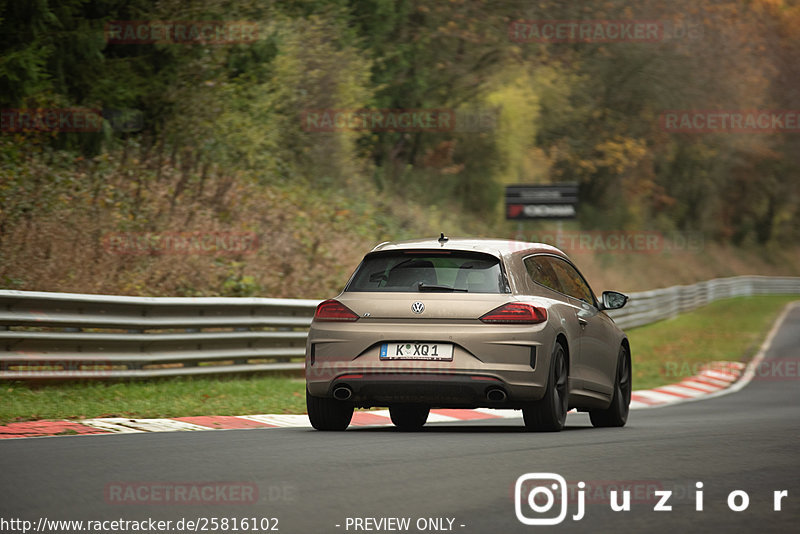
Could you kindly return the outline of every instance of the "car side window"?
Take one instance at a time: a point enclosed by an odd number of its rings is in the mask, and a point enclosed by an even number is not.
[[[552,267],[558,277],[560,283],[563,288],[563,292],[572,297],[586,302],[595,306],[595,298],[590,288],[578,271],[569,263],[559,258],[551,257]]]
[[[558,278],[546,256],[533,256],[525,259],[524,261],[528,274],[534,282],[561,293],[564,293]]]

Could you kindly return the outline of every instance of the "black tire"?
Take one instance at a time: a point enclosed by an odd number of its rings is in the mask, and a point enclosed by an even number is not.
[[[313,396],[307,390],[306,397],[308,416],[313,427],[318,430],[329,431],[342,431],[346,429],[350,423],[354,410],[354,405],[351,403],[330,398],[317,397]]]
[[[548,432],[558,432],[564,428],[568,407],[568,373],[566,361],[566,351],[560,342],[555,342],[553,351],[545,394],[541,400],[522,409],[525,425],[528,430]]]
[[[625,425],[628,417],[632,388],[632,377],[630,359],[627,349],[623,345],[619,352],[613,397],[610,406],[604,410],[593,410],[589,412],[591,422],[594,427],[621,427]]]
[[[416,431],[421,429],[425,424],[429,415],[430,407],[421,405],[406,404],[408,405],[394,405],[389,407],[391,419],[394,425],[399,429],[405,431]]]

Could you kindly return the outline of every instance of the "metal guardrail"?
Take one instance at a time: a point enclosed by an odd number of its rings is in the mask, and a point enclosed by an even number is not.
[[[188,298],[134,297],[0,290],[0,379],[53,379],[145,377],[246,372],[302,370],[307,331],[318,300],[251,298]],[[751,276],[707,280],[696,284],[633,293],[627,306],[609,313],[622,328],[638,326],[669,318],[723,298],[764,294],[800,294],[800,278]]]
[[[253,298],[180,298],[112,296],[0,290],[0,379],[118,378],[292,370],[302,369],[308,327],[319,300]]]
[[[800,277],[738,276],[734,277],[714,279],[689,285],[682,285],[630,294],[629,303],[622,309],[609,311],[609,314],[620,327],[624,329],[644,325],[671,318],[705,305],[717,300],[734,297],[773,294],[800,294]]]

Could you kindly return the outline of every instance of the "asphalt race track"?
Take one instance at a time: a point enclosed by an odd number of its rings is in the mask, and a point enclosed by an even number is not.
[[[800,379],[796,368],[800,355],[800,306],[788,314],[766,355],[762,374],[739,392],[708,400],[633,412],[624,429],[593,429],[584,414],[570,414],[566,431],[555,434],[525,433],[521,421],[501,420],[432,425],[417,433],[402,433],[390,428],[353,428],[343,433],[326,433],[298,428],[83,436],[6,440],[0,442],[0,519],[63,520],[159,520],[174,521],[229,518],[226,530],[206,523],[206,532],[234,531],[230,518],[255,518],[260,527],[275,527],[275,521],[263,522],[260,518],[276,518],[279,533],[392,532],[530,532],[547,528],[567,532],[797,532],[800,521]],[[515,480],[526,473],[559,473],[572,488],[564,522],[555,528],[522,524],[515,514]],[[557,494],[548,507],[543,492],[533,503],[543,511],[537,513],[528,504],[527,495],[539,484],[534,479],[523,485],[521,511],[536,522],[559,514],[563,503]],[[171,502],[165,493],[155,495],[153,487],[223,487],[222,493],[206,494],[199,503]],[[609,505],[610,489],[631,490],[631,511],[612,511]],[[738,513],[727,506],[730,492],[746,491],[750,506]],[[578,508],[575,483],[586,482],[584,518],[573,520]],[[671,511],[657,511],[656,490],[670,492]],[[703,482],[703,511],[696,511],[696,482]],[[774,510],[773,493],[786,490],[779,512]],[[389,518],[408,518],[408,527],[385,521]],[[742,503],[742,494],[733,494],[734,508]],[[226,492],[231,485],[245,493]]]

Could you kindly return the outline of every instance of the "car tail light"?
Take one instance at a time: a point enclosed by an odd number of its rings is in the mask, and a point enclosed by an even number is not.
[[[480,318],[481,322],[499,324],[534,324],[543,322],[547,320],[547,309],[523,303],[508,303],[493,310],[487,313]]]
[[[333,298],[320,303],[317,307],[314,317],[314,320],[323,321],[354,321],[358,320],[359,316],[343,304]]]

